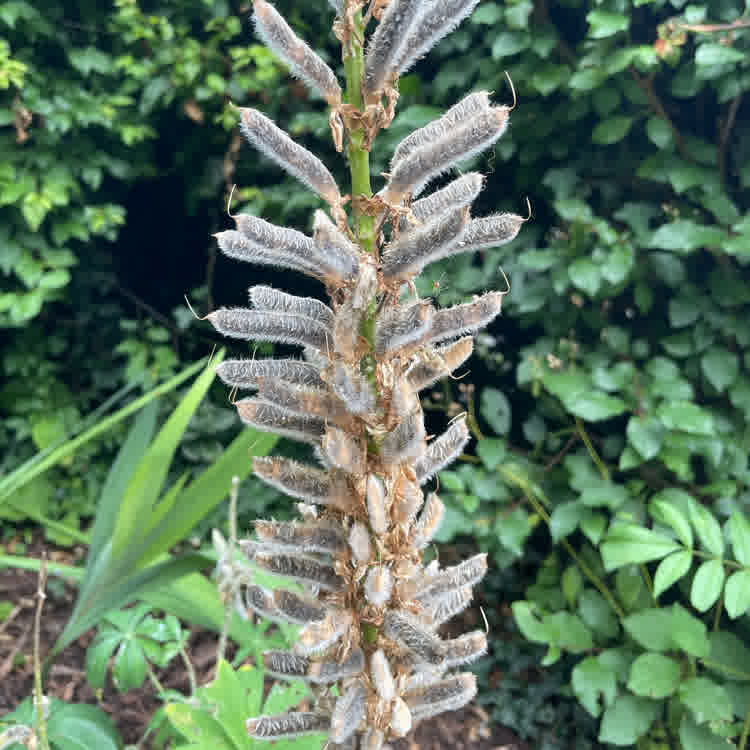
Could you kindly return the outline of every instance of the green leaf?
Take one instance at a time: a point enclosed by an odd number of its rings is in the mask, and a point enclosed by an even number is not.
[[[703,658],[709,654],[709,643],[705,624],[678,603],[672,606],[671,636],[675,646],[683,650],[687,653],[698,658]]]
[[[686,715],[681,722],[679,736],[683,750],[725,750],[732,747],[724,738],[714,733],[707,727],[697,725],[689,715]]]
[[[566,406],[571,413],[586,421],[593,422],[605,420],[617,416],[627,410],[627,405],[622,399],[608,395],[598,391],[591,391],[586,393],[582,392],[567,401]]]
[[[496,61],[516,54],[526,49],[530,43],[530,38],[528,33],[515,31],[505,31],[499,33],[495,38],[492,48],[492,58]]]
[[[730,539],[736,560],[741,564],[745,566],[750,566],[750,522],[746,516],[735,508],[730,518],[728,526]]]
[[[599,123],[594,129],[592,133],[592,140],[594,143],[606,145],[617,143],[623,139],[628,133],[634,121],[634,118],[625,116],[614,116]]]
[[[721,228],[697,224],[691,220],[682,219],[662,225],[654,232],[649,243],[650,247],[679,252],[688,253],[706,246],[719,248],[726,238],[726,234]]]
[[[511,404],[503,392],[491,387],[486,387],[482,389],[480,399],[480,413],[482,416],[492,428],[496,434],[503,435],[507,435],[511,427]]]
[[[711,413],[690,402],[683,401],[667,403],[661,406],[658,410],[657,415],[666,428],[672,430],[677,430],[691,434],[712,436],[714,432],[714,423]]]
[[[544,617],[545,628],[550,635],[552,645],[556,645],[565,650],[575,653],[583,652],[593,648],[593,639],[590,631],[579,617],[566,612],[557,612]]]
[[[572,673],[571,685],[576,696],[587,711],[594,717],[599,717],[603,707],[609,706],[614,702],[617,692],[616,673],[609,667],[602,664],[597,657],[587,657],[577,664]]]
[[[693,536],[692,529],[688,520],[681,510],[672,502],[668,499],[670,496],[670,490],[668,489],[654,495],[649,504],[649,511],[653,518],[661,523],[671,527],[685,547],[692,548],[693,544]]]
[[[484,465],[489,471],[493,471],[504,459],[506,455],[506,441],[495,438],[484,438],[476,443],[476,450]]]
[[[644,418],[633,416],[628,421],[626,432],[628,441],[644,460],[649,460],[657,456],[661,447],[664,435],[664,429],[662,424],[654,418],[650,417]]]
[[[595,296],[601,285],[601,270],[598,265],[588,258],[579,258],[570,265],[568,269],[568,275],[572,283],[591,297]]]
[[[714,515],[703,505],[694,501],[689,504],[691,521],[703,546],[716,557],[722,557],[724,550],[724,540],[721,528]]]
[[[745,682],[750,681],[750,649],[733,633],[722,630],[710,633],[710,650],[709,659],[705,660],[705,665],[712,671],[721,674],[725,679]]]
[[[588,36],[593,39],[602,39],[627,29],[629,25],[629,21],[626,15],[603,10],[592,10],[587,14],[586,19],[590,25]]]
[[[653,608],[644,610],[628,616],[623,621],[624,628],[640,645],[649,650],[662,652],[670,650],[673,645],[671,630],[673,617],[672,612],[665,608]]]
[[[104,687],[110,657],[121,640],[121,633],[108,631],[100,632],[88,648],[86,652],[86,673],[88,682],[92,688],[96,689]]]
[[[224,659],[218,663],[215,679],[203,688],[204,694],[216,707],[213,715],[219,722],[223,730],[231,739],[234,747],[240,750],[252,747],[245,728],[247,698],[238,675]]]
[[[559,505],[552,512],[549,525],[550,531],[555,542],[572,533],[578,526],[586,509],[579,501],[570,501]]]
[[[750,607],[750,569],[743,569],[732,574],[728,579],[726,583],[724,604],[730,617],[734,619],[744,614]]]
[[[581,594],[578,601],[578,610],[584,623],[604,639],[614,638],[619,633],[619,623],[615,613],[607,600],[596,590],[587,587]]]
[[[481,4],[473,13],[470,18],[472,24],[494,26],[503,16],[502,10],[495,2],[487,2]]]
[[[662,560],[657,568],[654,578],[654,596],[658,597],[669,588],[677,581],[688,573],[692,564],[692,553],[686,549],[672,554]]]
[[[161,429],[141,460],[121,500],[112,536],[112,556],[114,560],[129,559],[134,562],[142,556],[142,544],[133,545],[133,540],[143,540],[144,520],[149,518],[157,501],[170,467],[173,456],[191,419],[214,379],[216,368],[223,358],[223,351],[215,359],[213,364],[200,375]],[[151,559],[167,551],[167,547],[152,551]]]
[[[634,524],[622,523],[617,523],[611,529],[606,539],[601,546],[602,559],[606,570],[610,571],[628,564],[636,564],[663,558],[681,548],[672,539],[659,533]]]
[[[728,694],[724,688],[706,677],[693,677],[679,685],[679,694],[681,702],[689,708],[693,714],[695,721],[700,724],[710,721],[729,721],[733,718],[732,703]]]
[[[665,698],[674,693],[679,686],[681,669],[679,663],[670,658],[658,653],[645,653],[638,657],[632,664],[630,676],[627,686],[634,694],[655,699]]]
[[[52,712],[47,723],[47,732],[50,742],[60,750],[90,750],[94,747],[98,750],[120,750],[122,742],[112,721],[101,709],[95,706],[79,704],[67,704]]]
[[[644,698],[627,694],[622,694],[605,710],[600,727],[599,741],[620,746],[632,745],[649,730],[650,726],[662,711],[661,703]]]
[[[661,150],[671,147],[673,143],[673,133],[669,124],[662,117],[652,117],[647,120],[646,128],[647,136],[656,147]]]
[[[734,383],[739,373],[739,359],[737,355],[727,350],[716,347],[712,347],[701,357],[701,369],[706,378],[717,391],[722,392]]]
[[[127,639],[122,642],[114,660],[112,673],[116,685],[121,692],[126,692],[140,687],[145,680],[147,672],[147,664],[142,650],[135,639]]]
[[[696,49],[695,59],[697,66],[721,65],[730,64],[743,61],[747,56],[745,52],[733,48],[727,45],[715,43],[703,43]]]
[[[710,560],[701,564],[695,574],[691,588],[690,599],[693,606],[700,612],[704,612],[714,605],[719,598],[723,587],[725,575],[723,564],[720,560]]]
[[[545,624],[535,616],[534,612],[536,608],[532,602],[522,601],[516,601],[511,606],[515,621],[523,636],[528,640],[539,643],[549,643],[551,640],[551,635]]]

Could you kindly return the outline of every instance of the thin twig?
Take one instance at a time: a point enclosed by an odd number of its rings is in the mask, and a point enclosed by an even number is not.
[[[730,137],[742,99],[742,94],[740,94],[732,100],[727,113],[727,117],[721,129],[720,133],[718,153],[718,166],[722,184],[726,187],[727,181],[727,155]]]
[[[609,470],[600,457],[594,447],[586,431],[580,418],[576,417],[576,427],[578,435],[580,436],[585,445],[590,456],[598,468],[603,479],[608,481],[610,478],[610,474]]]
[[[40,647],[41,616],[46,594],[47,573],[46,560],[46,553],[43,553],[38,579],[37,596],[37,604],[34,621],[33,646],[34,681],[35,706],[36,710],[36,732],[42,750],[50,750],[47,732],[45,713],[45,697],[43,693],[41,668]]]

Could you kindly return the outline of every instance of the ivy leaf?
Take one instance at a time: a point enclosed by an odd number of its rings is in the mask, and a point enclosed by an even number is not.
[[[700,612],[705,612],[713,606],[720,597],[725,577],[724,567],[720,560],[709,560],[700,565],[694,577],[690,595],[691,604]]]

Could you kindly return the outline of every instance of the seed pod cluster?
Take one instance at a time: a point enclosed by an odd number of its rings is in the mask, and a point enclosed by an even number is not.
[[[298,583],[297,591],[246,584],[242,600],[247,611],[272,620],[302,626],[291,652],[271,651],[264,656],[265,669],[277,679],[301,679],[310,684],[313,698],[303,711],[248,719],[247,732],[256,740],[274,740],[323,730],[334,745],[373,750],[407,733],[419,721],[465,705],[477,693],[474,675],[453,671],[481,657],[488,646],[481,630],[452,639],[442,638],[439,627],[467,607],[488,566],[485,554],[446,568],[421,560],[446,512],[438,494],[424,486],[461,454],[470,437],[465,415],[459,416],[438,436],[427,435],[418,393],[459,368],[473,352],[473,333],[492,322],[501,311],[502,294],[494,291],[444,310],[413,296],[413,280],[428,264],[442,258],[504,244],[514,238],[524,220],[511,213],[473,219],[470,207],[483,187],[483,176],[471,171],[412,203],[434,178],[495,143],[506,128],[510,109],[493,105],[487,92],[476,92],[461,100],[441,117],[405,138],[395,151],[385,187],[373,201],[373,215],[387,206],[371,253],[342,220],[342,193],[325,165],[255,109],[242,109],[242,129],[251,144],[329,202],[332,214],[315,211],[312,236],[246,215],[235,216],[236,229],[218,234],[220,249],[236,260],[299,271],[325,283],[329,301],[291,295],[268,286],[250,287],[250,308],[221,308],[207,318],[221,334],[240,339],[276,342],[302,347],[302,357],[224,361],[217,372],[228,385],[253,392],[235,404],[244,423],[313,445],[318,465],[275,456],[254,459],[254,473],[264,482],[299,501],[301,521],[257,521],[256,540],[243,542],[242,549],[255,566]],[[447,4],[417,0],[391,0],[366,43],[361,85],[365,103],[370,107],[413,61],[473,10],[477,0],[449,0]],[[266,0],[254,0],[256,28],[263,39],[301,79],[322,93],[335,111],[342,95],[334,71],[299,38]],[[356,3],[334,2],[339,32],[351,21]]]

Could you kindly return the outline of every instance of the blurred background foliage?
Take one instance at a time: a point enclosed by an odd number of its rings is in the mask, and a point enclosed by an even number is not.
[[[480,696],[494,717],[544,748],[615,746],[709,750],[727,747],[725,737],[744,749],[750,730],[750,490],[750,27],[748,7],[739,0],[714,0],[693,4],[679,0],[483,1],[472,17],[401,81],[400,113],[372,150],[374,170],[383,171],[395,143],[473,89],[489,89],[503,102],[513,99],[504,74],[511,76],[518,100],[508,134],[475,165],[489,176],[476,212],[521,211],[529,195],[534,216],[512,245],[430,267],[419,288],[445,306],[511,280],[503,317],[480,339],[466,379],[442,383],[426,400],[434,433],[459,411],[469,410],[477,443],[439,482],[449,510],[440,541],[487,548],[495,565],[483,597],[495,645],[480,669],[486,686]],[[247,3],[210,0],[117,0],[113,3],[7,0],[0,8],[0,466],[6,472],[37,452],[63,442],[92,410],[121,388],[147,389],[210,351],[217,341],[184,304],[185,293],[199,315],[219,305],[242,304],[248,284],[280,280],[272,271],[238,268],[218,255],[210,233],[228,227],[227,204],[234,184],[233,207],[308,230],[316,200],[240,142],[235,105],[257,106],[321,156],[345,185],[345,164],[332,148],[324,104],[307,93],[253,37]],[[24,502],[48,517],[86,529],[113,456],[126,433],[123,425],[25,488]],[[211,465],[238,429],[222,388],[215,388],[194,417],[173,468],[176,476]],[[331,62],[336,62],[329,4],[281,1],[277,4],[296,31]],[[276,505],[274,495],[248,482],[239,498],[242,523]],[[314,282],[291,280],[297,293],[321,294]],[[23,524],[23,512],[4,507],[1,518]],[[52,540],[65,544],[64,534],[46,529]],[[178,402],[176,395],[164,399],[164,413]]]

